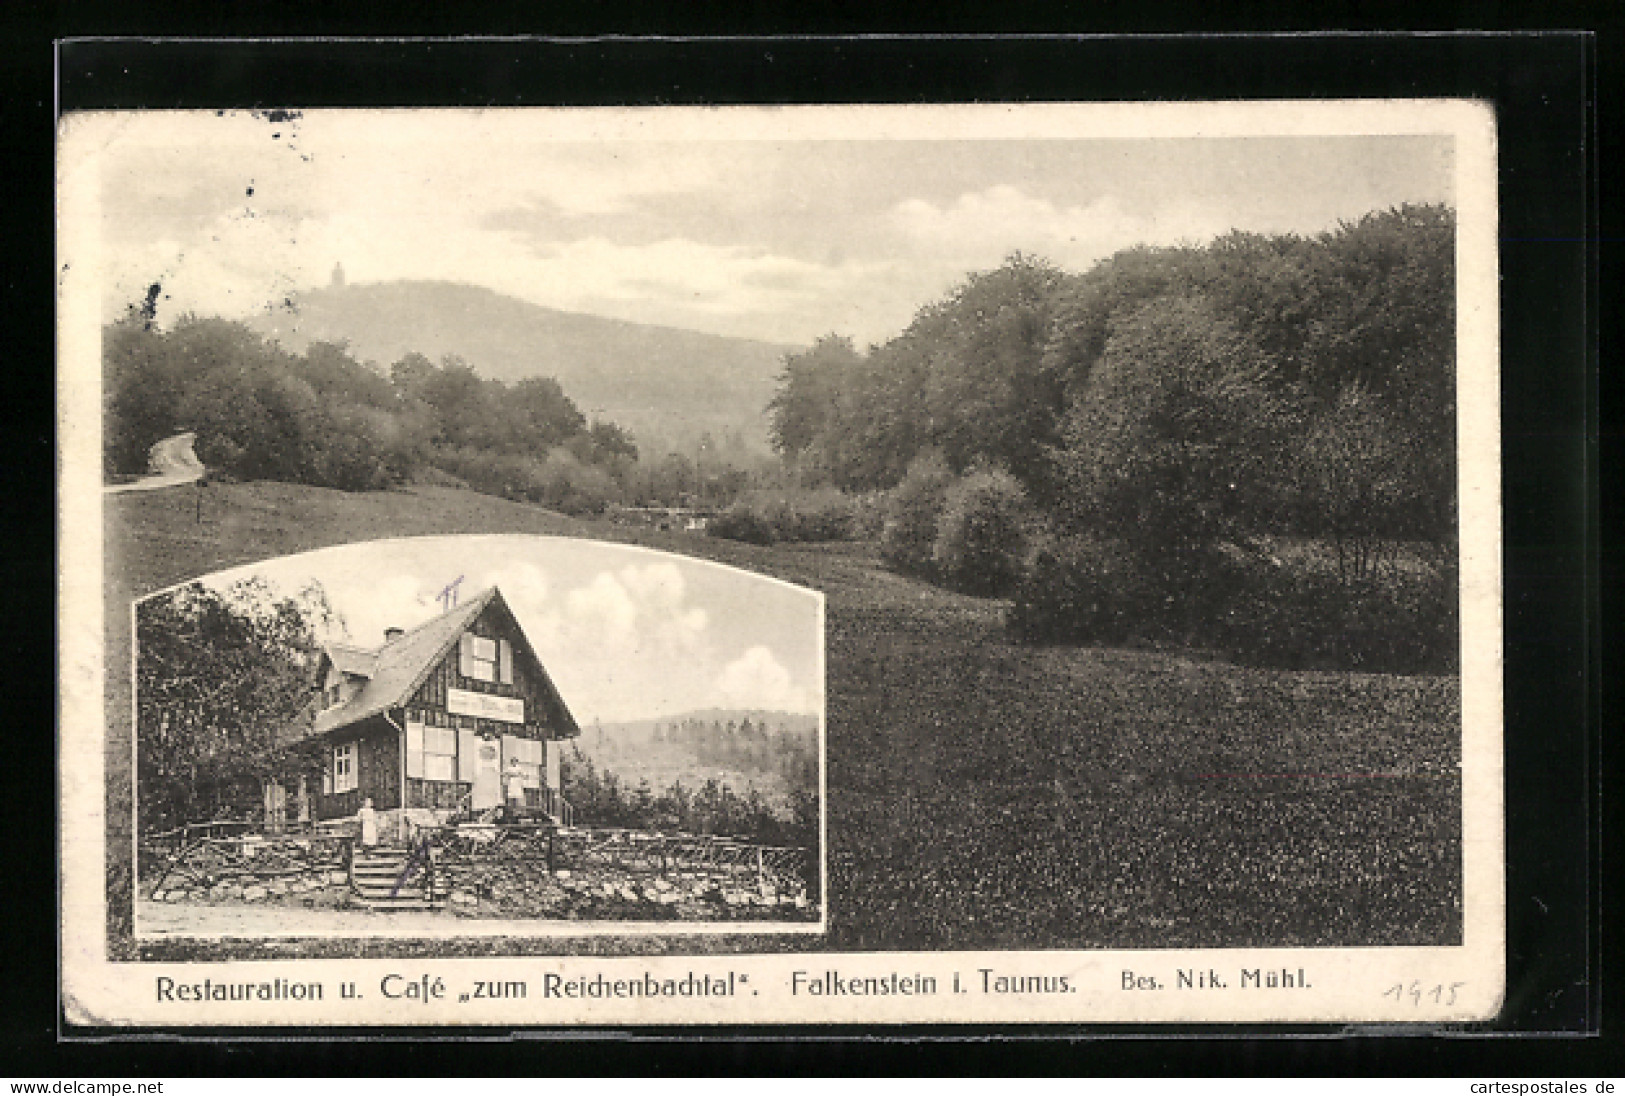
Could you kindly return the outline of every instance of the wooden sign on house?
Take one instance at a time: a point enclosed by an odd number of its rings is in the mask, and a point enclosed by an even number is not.
[[[381,646],[371,649],[339,644],[326,647],[315,668],[317,699],[309,736],[322,742],[326,766],[314,811],[318,819],[351,816],[368,798],[377,812],[451,811],[465,807],[478,811],[504,803],[504,774],[520,771],[526,804],[562,822],[568,809],[560,795],[560,743],[580,734],[580,729],[499,590],[492,588],[412,630],[388,629]]]

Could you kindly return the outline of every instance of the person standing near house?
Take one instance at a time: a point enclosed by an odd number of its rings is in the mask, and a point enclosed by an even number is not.
[[[510,820],[518,822],[525,806],[524,781],[525,775],[520,760],[516,757],[510,760],[504,777],[505,799]]]
[[[364,799],[362,804],[357,813],[360,831],[360,839],[363,847],[375,847],[378,843],[378,829],[377,816],[370,797]]]

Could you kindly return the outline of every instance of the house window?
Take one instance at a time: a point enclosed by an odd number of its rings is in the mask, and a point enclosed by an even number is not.
[[[342,688],[341,684],[335,683],[324,691],[324,707],[330,708],[338,705],[340,701]]]
[[[457,733],[454,729],[426,725],[420,722],[408,721],[406,725],[407,735],[407,777],[449,782],[457,779]]]
[[[335,794],[356,790],[358,786],[355,743],[344,743],[333,748],[332,786]]]
[[[464,677],[487,682],[513,683],[512,645],[506,640],[497,640],[465,633],[460,642],[460,671]]]

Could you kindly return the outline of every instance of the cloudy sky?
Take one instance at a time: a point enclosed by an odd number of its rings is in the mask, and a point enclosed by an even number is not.
[[[1399,202],[1452,201],[1452,141],[1431,133],[1326,136],[1296,115],[1259,115],[1251,124],[1151,126],[1161,114],[1080,115],[891,110],[870,116],[813,109],[677,111],[314,112],[279,122],[249,113],[156,113],[85,118],[83,142],[67,144],[63,169],[99,172],[105,312],[114,316],[155,282],[163,285],[160,319],[185,311],[238,316],[277,305],[290,291],[326,284],[337,262],[353,284],[411,278],[470,282],[550,307],[797,344],[833,330],[865,343],[887,339],[971,271],[991,268],[1017,248],[1079,271],[1126,245],[1200,242],[1230,230],[1315,232]],[[1292,136],[1233,135],[1260,130],[1294,131]]]
[[[386,626],[412,628],[444,611],[437,595],[460,576],[459,595],[465,599],[492,585],[500,589],[580,724],[659,717],[710,706],[817,713],[823,702],[819,600],[816,593],[726,567],[659,552],[593,541],[529,536],[406,538],[321,550],[218,573],[203,580],[218,590],[250,575],[261,576],[286,596],[318,580],[346,628],[327,637],[370,647],[381,644]]]

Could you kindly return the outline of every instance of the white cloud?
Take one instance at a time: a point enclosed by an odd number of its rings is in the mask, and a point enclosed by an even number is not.
[[[690,604],[682,573],[674,564],[660,563],[600,572],[587,584],[575,587],[554,600],[520,594],[525,627],[539,648],[569,652],[574,657],[610,662],[642,657],[701,659],[705,654],[709,621],[705,609]]]
[[[669,316],[695,312],[722,317],[795,311],[815,305],[881,269],[880,264],[822,265],[747,246],[713,245],[675,236],[646,244],[618,244],[598,235],[564,243],[521,261],[524,289],[535,298],[586,307],[625,309],[629,305]]]
[[[439,614],[442,608],[432,595],[437,591],[425,590],[416,577],[406,574],[397,574],[371,584],[365,598],[353,598],[344,615],[350,642],[365,647],[376,647],[383,642],[385,629],[392,627],[410,629]]]
[[[638,607],[623,585],[610,572],[599,574],[590,585],[571,591],[564,599],[564,623],[571,639],[584,645],[587,650],[622,651],[639,645]]]
[[[753,646],[724,668],[717,679],[716,688],[729,707],[805,712],[810,706],[807,691],[796,685],[790,673],[767,646]]]
[[[700,153],[690,155],[632,156],[604,153],[583,158],[561,155],[560,150],[542,148],[534,156],[547,164],[524,181],[525,198],[543,201],[570,215],[599,215],[623,212],[645,200],[725,185],[722,164],[701,159]]]
[[[1168,208],[1152,216],[1129,213],[1115,196],[1108,195],[1085,205],[1058,205],[1004,183],[981,191],[962,194],[951,203],[940,206],[915,197],[894,205],[889,216],[891,226],[916,244],[975,267],[995,266],[1012,250],[1031,252],[1071,269],[1080,270],[1122,248],[1138,243],[1172,244],[1184,241],[1199,242],[1226,230],[1228,223],[1193,207]]]
[[[548,597],[552,589],[548,574],[540,567],[530,562],[517,562],[504,567],[489,570],[480,575],[472,589],[477,591],[492,587],[498,588],[509,605],[522,619],[527,616],[544,614],[548,609]]]

